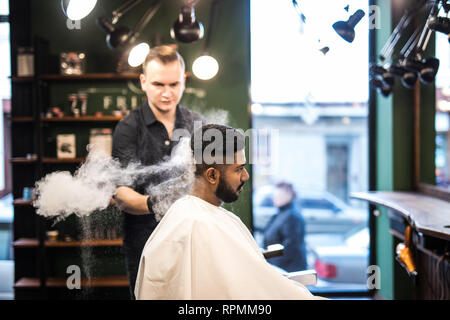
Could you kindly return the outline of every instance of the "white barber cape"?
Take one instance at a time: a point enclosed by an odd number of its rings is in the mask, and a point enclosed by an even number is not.
[[[223,208],[215,206],[197,197],[188,195],[178,200],[172,205],[147,241],[142,253],[136,282],[135,293],[137,299],[155,299],[174,300],[189,299],[216,300],[240,299],[244,300],[275,299],[316,299],[303,285],[286,278],[266,261],[248,229],[238,217]]]

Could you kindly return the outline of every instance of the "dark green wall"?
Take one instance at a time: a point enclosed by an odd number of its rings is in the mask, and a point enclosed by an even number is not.
[[[377,163],[376,172],[377,190],[384,190],[389,191],[393,190],[393,118],[392,114],[393,104],[393,100],[392,96],[385,98],[378,93],[376,97],[376,121],[377,125],[376,130],[376,137],[377,145],[376,147]],[[380,293],[385,299],[393,299],[393,239],[389,232],[389,221],[386,211],[382,208],[378,208],[382,214],[376,220],[376,255],[377,259],[376,264],[380,266],[381,274],[381,284]],[[376,53],[380,52],[392,29],[390,3],[387,1],[378,1],[377,5],[381,6],[381,29],[375,31]]]
[[[220,2],[217,15],[216,25],[210,41],[210,53],[219,61],[220,70],[217,76],[209,81],[203,81],[190,77],[187,82],[187,87],[206,89],[206,97],[202,99],[194,98],[190,95],[185,94],[182,101],[186,105],[202,112],[213,110],[226,110],[229,114],[229,125],[246,130],[250,127],[249,104],[249,0],[228,0]],[[96,24],[95,19],[100,16],[107,16],[124,1],[114,0],[99,0],[94,10],[89,16],[82,20],[80,30],[75,29],[71,30],[66,27],[67,19],[62,12],[59,0],[33,0],[31,17],[33,34],[49,41],[50,52],[53,56],[51,72],[58,72],[55,64],[57,56],[60,52],[71,51],[78,51],[85,52],[87,56],[87,72],[113,72],[115,68],[115,62],[117,58],[107,47],[105,40],[106,36]],[[169,30],[179,13],[179,2],[175,0],[167,0],[142,32],[140,39],[150,40],[152,46],[157,35],[164,44],[177,42],[170,38]],[[229,207],[249,226],[251,219],[250,182],[241,196],[239,201]],[[178,43],[180,52],[184,57],[186,64],[186,70],[190,73],[192,63],[202,52],[204,45],[204,39],[192,44],[186,44]],[[118,23],[133,28],[142,15],[151,1],[143,1],[124,16]],[[197,19],[204,24],[206,34],[208,27],[211,1],[200,1],[196,8]],[[51,95],[55,104],[62,103],[67,92],[62,88],[54,87]],[[92,82],[92,86],[99,85]]]
[[[377,124],[376,135],[376,170],[377,190],[386,191],[413,191],[415,188],[413,179],[414,173],[414,91],[403,87],[400,80],[396,80],[396,84],[392,95],[387,98],[377,93],[376,100],[376,120]],[[392,236],[389,231],[389,219],[387,210],[382,207],[378,207],[381,215],[376,218],[376,264],[380,266],[381,272],[381,288],[379,292],[385,299],[409,299],[414,298],[414,288],[412,282],[403,270],[395,260],[395,248],[399,241]],[[435,90],[433,85],[420,85],[420,118],[420,178],[422,182],[435,183],[434,171],[435,131],[434,127],[435,107]],[[376,4],[381,7],[381,28],[375,31],[376,53],[380,51],[404,12],[400,8],[394,11],[392,1],[379,0]],[[434,40],[429,43],[429,49],[426,56],[434,54]]]

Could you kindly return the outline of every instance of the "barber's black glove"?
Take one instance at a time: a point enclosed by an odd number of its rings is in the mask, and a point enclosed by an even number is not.
[[[152,206],[150,198],[150,195],[147,199],[147,206],[150,214],[151,212],[152,214]]]

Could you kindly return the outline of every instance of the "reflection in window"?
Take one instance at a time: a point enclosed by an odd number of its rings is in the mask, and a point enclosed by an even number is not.
[[[10,25],[6,22],[2,22],[0,25],[0,61],[3,61],[0,65],[0,100],[2,112],[0,112],[0,190],[5,189],[5,173],[4,144],[4,113],[8,108],[11,96],[10,71],[11,67],[10,60],[10,42],[9,31]],[[0,0],[0,15],[3,17],[1,21],[8,21],[7,17],[9,13],[9,0]]]
[[[256,162],[253,166],[253,213],[254,237],[262,248],[265,242],[265,231],[270,229],[272,237],[282,244],[288,244],[303,238],[291,232],[304,232],[305,247],[307,258],[307,269],[317,268],[319,278],[318,285],[311,290],[367,290],[366,285],[369,241],[354,245],[368,233],[368,211],[365,203],[351,199],[350,193],[368,190],[368,129],[367,125],[368,107],[368,1],[354,0],[298,1],[306,20],[302,20],[290,1],[251,0],[251,70],[252,126],[258,131],[276,132],[276,139],[270,140],[270,165]],[[348,43],[339,37],[332,28],[333,23],[341,20],[346,21],[358,8],[366,11],[366,17],[355,27],[356,37],[353,43]],[[296,195],[291,204],[280,207],[273,199],[274,194],[278,194],[275,187],[280,182],[293,184]],[[251,151],[256,154],[266,152],[263,144],[254,138]],[[285,221],[280,218],[285,209],[291,210]],[[300,226],[286,228],[287,223]],[[279,225],[278,234],[274,228],[275,224]],[[327,46],[330,51],[320,50]]]
[[[4,135],[5,115],[10,109],[11,88],[9,76],[11,67],[10,62],[10,47],[8,15],[9,13],[9,0],[0,0],[0,34],[0,105],[1,109],[0,116],[0,192],[2,195],[9,191],[5,182],[5,164],[9,164],[5,159],[5,149],[10,144],[4,144]],[[13,251],[11,243],[12,237],[12,223],[13,217],[12,198],[12,194],[10,193],[0,199],[0,300],[10,300],[14,299],[13,285],[14,281],[14,270]]]
[[[440,61],[440,67],[436,77],[436,119],[435,123],[436,131],[436,153],[435,157],[436,173],[436,182],[438,186],[450,189],[450,48],[447,35],[436,31],[436,56]]]

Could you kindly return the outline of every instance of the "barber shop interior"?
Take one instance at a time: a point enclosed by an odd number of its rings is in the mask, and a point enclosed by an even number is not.
[[[450,300],[450,0],[0,0],[0,89],[2,108],[0,123],[0,300]]]

